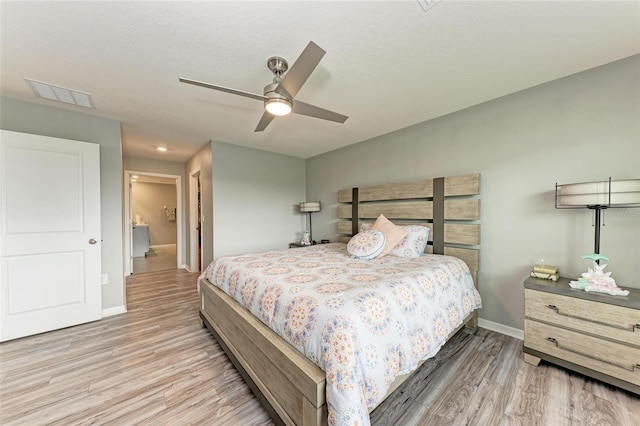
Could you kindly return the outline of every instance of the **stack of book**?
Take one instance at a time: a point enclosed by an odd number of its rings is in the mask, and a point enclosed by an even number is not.
[[[533,267],[533,269],[531,273],[531,277],[550,280],[556,282],[559,277],[559,269],[557,266],[542,264],[538,264]]]

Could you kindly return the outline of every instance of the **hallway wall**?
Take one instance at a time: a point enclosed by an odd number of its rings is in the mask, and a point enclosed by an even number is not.
[[[164,207],[176,209],[176,189],[175,185],[155,183],[140,182],[136,182],[132,184],[132,204],[133,220],[138,214],[149,226],[149,231],[150,245],[176,244],[177,238],[177,222],[174,215],[174,220],[169,220]]]

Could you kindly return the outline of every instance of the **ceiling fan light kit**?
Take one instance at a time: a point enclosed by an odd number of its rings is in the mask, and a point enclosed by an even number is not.
[[[264,87],[263,96],[256,94],[184,78],[178,78],[181,82],[263,101],[265,111],[254,132],[263,131],[275,116],[284,116],[291,112],[312,117],[340,123],[344,123],[348,117],[343,115],[295,100],[295,96],[314,70],[326,52],[311,40],[290,69],[287,61],[280,57],[270,57],[267,61],[267,67],[274,75],[273,82]]]
[[[287,115],[291,112],[292,108],[292,103],[285,99],[273,98],[274,99],[269,99],[265,101],[265,108],[267,112],[276,116],[282,116]]]
[[[278,60],[280,64],[284,63],[284,70],[287,70],[288,65],[284,59],[275,57],[269,59],[268,63],[269,67],[275,73],[274,82],[264,87],[264,95],[265,99],[264,104],[265,110],[271,114],[277,116],[283,116],[289,114],[292,110],[292,103],[291,98],[276,91],[281,81],[279,75],[282,71],[273,70],[271,65],[273,60]]]

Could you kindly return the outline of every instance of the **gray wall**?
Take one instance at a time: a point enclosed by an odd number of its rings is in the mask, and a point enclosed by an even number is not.
[[[184,184],[185,177],[184,168],[184,163],[157,160],[148,158],[128,157],[123,157],[123,169],[128,170],[152,173],[175,175],[180,176]]]
[[[176,220],[168,220],[165,208],[176,208],[176,185],[140,182],[136,182],[132,184],[132,210],[133,214],[132,219],[135,220],[136,215],[139,215],[143,221],[149,225],[149,233],[150,245],[176,244],[177,238],[177,233]]]
[[[190,234],[189,230],[190,206],[190,198],[188,181],[190,178],[190,173],[199,168],[200,169],[201,191],[201,205],[203,218],[202,233],[202,246],[203,268],[207,266],[213,259],[213,205],[212,198],[213,194],[212,185],[212,165],[211,142],[209,142],[197,153],[187,161],[184,167],[184,172],[187,180],[186,187],[187,200],[186,205],[187,207],[185,217],[187,222],[186,233],[187,242],[186,247],[186,264],[190,264]]]
[[[122,165],[120,122],[114,120],[97,117],[83,113],[55,108],[48,106],[2,97],[0,101],[0,124],[2,129],[100,144],[101,184],[101,192],[102,274],[108,274],[110,283],[102,286],[102,309],[121,307],[125,304],[123,258]]]
[[[559,265],[562,276],[576,277],[590,265],[579,256],[593,252],[594,231],[589,210],[554,210],[554,184],[608,179],[640,178],[640,123],[638,106],[640,98],[640,55],[626,59],[542,85],[335,151],[314,157],[307,161],[307,198],[320,200],[325,208],[314,216],[314,234],[336,238],[336,194],[339,189],[366,185],[481,172],[482,251],[479,284],[484,304],[480,318],[522,330],[524,313],[523,282],[533,264],[543,257],[547,263]],[[620,285],[640,288],[640,209],[608,210],[601,238],[601,253],[611,258],[607,269]]]
[[[213,171],[213,245],[215,257],[232,254],[287,248],[289,242],[300,240],[304,224],[304,216],[299,213],[298,203],[305,200],[305,160],[297,158],[219,142],[212,142]]]

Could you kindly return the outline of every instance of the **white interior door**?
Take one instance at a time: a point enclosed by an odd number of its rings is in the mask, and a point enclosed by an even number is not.
[[[101,319],[100,169],[98,144],[88,143],[2,130],[0,141],[0,226],[1,230],[0,251],[0,342],[95,320]]]

